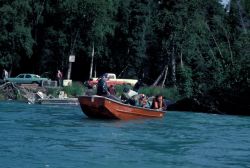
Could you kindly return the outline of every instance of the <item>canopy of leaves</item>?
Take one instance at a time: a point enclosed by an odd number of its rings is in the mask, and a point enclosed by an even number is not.
[[[165,86],[176,86],[183,96],[190,96],[202,93],[212,88],[220,86],[231,88],[249,85],[249,61],[250,37],[249,33],[250,21],[250,6],[247,0],[238,1],[232,0],[228,11],[223,6],[218,0],[205,1],[201,0],[161,0],[157,1],[151,0],[108,0],[104,1],[98,0],[59,0],[55,1],[41,0],[36,1],[32,0],[1,0],[0,5],[0,68],[6,68],[15,75],[21,72],[31,72],[41,74],[47,72],[53,74],[60,68],[66,74],[68,67],[68,57],[72,54],[76,56],[76,61],[73,65],[72,74],[73,80],[87,80],[89,73],[92,51],[94,45],[94,68],[98,75],[107,72],[113,72],[122,77],[129,78],[133,77],[138,78],[143,77],[148,84],[152,84],[167,65],[169,71],[166,77]]]

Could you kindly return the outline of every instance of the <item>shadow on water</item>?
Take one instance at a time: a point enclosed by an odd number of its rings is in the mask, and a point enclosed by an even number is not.
[[[141,119],[126,120],[112,119],[101,119],[91,118],[87,117],[84,113],[82,117],[81,118],[81,119],[84,123],[89,122],[87,123],[92,123],[107,124],[112,125],[118,127],[128,125],[136,125],[145,124],[151,122],[151,123],[156,122],[160,122],[158,121],[162,122],[166,119],[162,118],[157,118]]]

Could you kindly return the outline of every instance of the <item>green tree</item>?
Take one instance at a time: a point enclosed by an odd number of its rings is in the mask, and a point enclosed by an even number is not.
[[[130,75],[139,76],[142,71],[143,67],[145,67],[145,62],[147,62],[147,58],[146,54],[147,44],[146,38],[147,34],[147,30],[149,26],[149,22],[148,18],[150,13],[149,9],[149,5],[150,5],[149,1],[139,0],[135,0],[137,1],[131,1],[130,6],[129,25],[128,29],[129,33],[128,38],[129,45],[128,52],[128,58],[127,58],[131,66]]]
[[[1,28],[0,37],[0,64],[5,67],[11,71],[13,67],[14,68],[20,67],[20,62],[22,58],[30,58],[33,52],[32,49],[34,42],[31,33],[31,27],[28,21],[28,16],[31,11],[31,9],[28,1],[13,0],[11,1],[3,1],[0,10],[0,30]]]
[[[129,26],[129,19],[130,7],[129,9],[130,0],[126,1],[120,1],[117,8],[117,14],[115,15],[115,19],[116,25],[114,31],[114,35],[108,37],[108,47],[110,50],[110,54],[109,52],[110,58],[109,56],[110,60],[109,64],[110,66],[114,72],[118,72],[118,75],[121,75],[126,74],[130,67],[128,58],[129,44],[128,40],[129,32],[128,30]]]

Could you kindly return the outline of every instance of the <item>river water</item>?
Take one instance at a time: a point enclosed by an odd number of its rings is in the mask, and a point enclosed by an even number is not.
[[[168,112],[164,118],[160,119],[155,119],[124,121],[90,120],[86,117],[78,106],[58,106],[36,105],[8,101],[4,102],[0,102],[0,168],[83,168],[87,167],[96,168],[116,168],[120,167],[129,168],[133,167],[138,168],[165,168],[163,167],[178,168],[245,168],[250,167],[250,117],[207,114],[201,113],[179,112]]]

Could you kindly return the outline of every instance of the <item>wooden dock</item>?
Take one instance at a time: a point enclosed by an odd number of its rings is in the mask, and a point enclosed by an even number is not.
[[[39,104],[50,105],[79,105],[79,102],[77,98],[46,98],[42,99],[38,99],[37,101]]]

